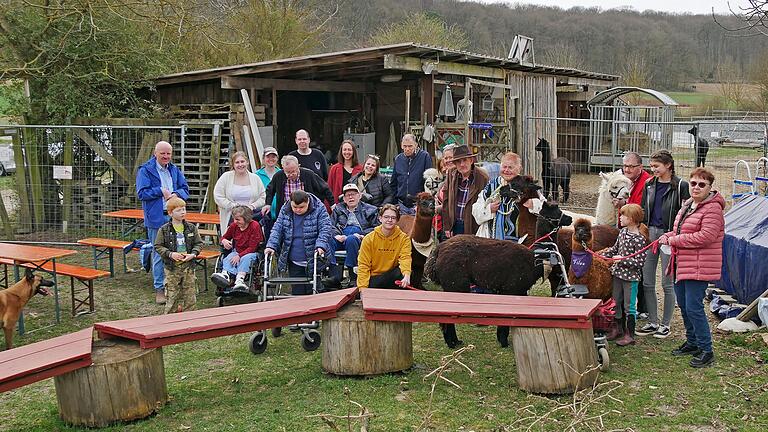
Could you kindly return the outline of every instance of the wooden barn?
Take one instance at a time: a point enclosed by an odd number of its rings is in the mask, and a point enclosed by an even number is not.
[[[522,155],[526,172],[536,174],[540,171],[534,147],[539,136],[547,138],[557,150],[557,122],[535,118],[578,117],[579,107],[597,92],[613,86],[620,77],[607,74],[539,65],[533,63],[410,43],[404,43],[173,74],[156,78],[155,101],[178,112],[188,111],[192,117],[219,118],[225,123],[221,140],[222,157],[226,149],[244,147],[243,125],[247,124],[241,89],[246,89],[265,145],[273,144],[281,155],[295,149],[294,134],[297,129],[308,129],[314,145],[335,156],[341,141],[347,137],[353,138],[362,153],[376,153],[388,158],[399,148],[400,137],[407,132],[425,136],[424,146],[434,154],[447,143],[467,143],[477,147],[483,159],[497,161],[500,154],[511,148]],[[388,165],[392,160],[386,159],[381,164]],[[586,139],[582,147],[587,151]]]

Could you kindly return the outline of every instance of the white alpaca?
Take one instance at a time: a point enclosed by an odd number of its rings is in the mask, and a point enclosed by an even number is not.
[[[423,174],[424,181],[424,191],[431,193],[434,197],[440,189],[445,179],[443,175],[437,169],[433,168],[426,169]]]
[[[631,193],[632,185],[632,181],[625,176],[620,171],[609,173],[600,172],[601,181],[596,210],[596,223],[599,224],[616,226],[617,222],[617,211],[612,202],[612,198],[623,199],[628,199]]]

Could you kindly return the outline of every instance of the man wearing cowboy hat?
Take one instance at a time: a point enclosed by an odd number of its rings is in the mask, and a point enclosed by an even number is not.
[[[476,154],[471,152],[467,145],[461,145],[454,148],[453,162],[456,167],[448,172],[443,188],[445,197],[441,214],[443,219],[443,228],[448,238],[458,234],[475,234],[479,228],[471,213],[471,208],[480,193],[485,187],[489,180],[488,174],[482,169],[474,165]]]

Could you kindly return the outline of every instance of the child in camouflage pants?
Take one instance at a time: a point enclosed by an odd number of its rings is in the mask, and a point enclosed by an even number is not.
[[[166,295],[165,314],[193,310],[196,302],[196,291],[194,269],[194,260],[201,250],[203,242],[195,225],[185,221],[186,209],[186,204],[181,198],[173,197],[167,201],[167,211],[172,219],[160,228],[155,243],[155,250],[163,260],[166,286]]]

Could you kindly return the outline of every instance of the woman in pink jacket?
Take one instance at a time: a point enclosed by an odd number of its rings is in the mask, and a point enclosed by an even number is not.
[[[706,367],[714,362],[711,333],[703,305],[703,299],[708,282],[720,279],[722,262],[722,244],[724,237],[724,222],[723,211],[725,204],[723,197],[713,189],[714,176],[711,171],[703,167],[694,169],[690,176],[689,185],[691,198],[685,201],[675,219],[673,231],[662,235],[659,239],[659,244],[671,246],[672,257],[667,271],[673,272],[675,282],[674,286],[677,302],[680,307],[686,331],[686,342],[672,352],[673,356],[693,355],[690,365],[695,368]]]

